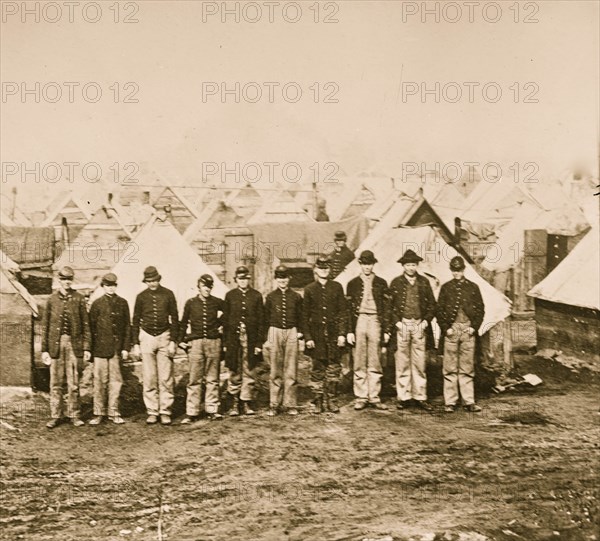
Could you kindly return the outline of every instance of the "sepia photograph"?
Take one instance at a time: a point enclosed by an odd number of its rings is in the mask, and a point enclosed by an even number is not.
[[[0,541],[600,541],[600,0],[0,0]]]

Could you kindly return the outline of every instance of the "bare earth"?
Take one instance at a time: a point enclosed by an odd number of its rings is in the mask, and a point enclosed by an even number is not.
[[[423,414],[418,411],[353,411],[350,395],[345,395],[341,414],[266,417],[264,380],[260,416],[212,422],[204,420],[190,426],[146,427],[138,396],[124,402],[127,425],[74,428],[65,424],[52,431],[46,430],[47,400],[41,395],[2,403],[2,456],[0,514],[0,539],[11,540],[205,540],[430,540],[600,540],[598,498],[598,381],[588,374],[576,375],[547,361],[523,357],[520,372],[535,371],[545,382],[534,390],[482,397],[483,414]],[[182,414],[184,387],[179,383],[176,413]],[[305,404],[310,394],[303,387],[300,397]],[[126,392],[139,393],[130,383]],[[303,364],[302,381],[306,381],[306,368]]]

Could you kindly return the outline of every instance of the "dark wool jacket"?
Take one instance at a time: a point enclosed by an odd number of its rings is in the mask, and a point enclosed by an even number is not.
[[[116,355],[120,355],[121,351],[129,351],[131,347],[131,334],[129,305],[126,300],[115,294],[112,299],[106,294],[92,302],[89,315],[92,340],[92,357],[111,358]]]
[[[302,323],[302,296],[293,290],[288,288],[286,292],[286,300],[285,315],[283,312],[283,305],[282,301],[283,295],[282,291],[278,288],[267,295],[264,308],[265,324],[263,329],[264,333],[264,341],[268,340],[268,331],[269,327],[284,328],[290,329],[296,327],[298,333],[303,334]]]
[[[465,314],[469,319],[473,328],[478,331],[483,321],[485,310],[483,301],[479,287],[473,282],[466,279],[458,280],[454,279],[442,285],[438,299],[436,317],[443,336],[452,325],[457,317],[459,307],[462,307]]]
[[[429,280],[417,272],[416,277],[419,295],[419,305],[422,318],[429,323],[425,331],[426,337],[426,345],[427,349],[433,349],[435,345],[431,323],[432,320],[435,315],[436,305],[435,298]],[[390,285],[391,307],[391,323],[394,327],[397,322],[401,321],[404,316],[404,311],[406,302],[408,281],[403,274],[393,279]],[[392,351],[397,348],[396,333],[392,333]]]
[[[339,275],[351,261],[353,261],[355,257],[353,252],[345,245],[344,245],[339,252],[334,249],[333,251],[328,254],[331,266],[330,278],[333,279]]]
[[[224,304],[224,312],[222,317],[223,327],[223,345],[226,349],[225,356],[225,365],[236,373],[242,367],[237,367],[241,359],[241,347],[239,339],[240,332],[239,328],[241,320],[245,317],[246,330],[248,339],[248,362],[251,369],[255,367],[261,360],[261,355],[254,355],[254,348],[262,348],[262,339],[264,335],[263,324],[264,326],[263,301],[262,294],[250,287],[244,297],[239,287],[227,292]]]
[[[198,296],[188,299],[185,304],[182,318],[179,325],[179,334],[178,343],[190,341],[203,338],[212,339],[222,338],[219,329],[222,324],[222,315],[224,312],[224,300],[210,295],[207,299],[200,299]],[[188,323],[190,327],[190,332],[188,335]]]
[[[391,333],[393,326],[390,316],[390,308],[387,282],[383,278],[374,275],[372,285],[372,292],[376,305],[382,333]],[[347,282],[347,295],[349,303],[351,332],[355,332],[360,309],[363,297],[364,287],[364,283],[360,275]]]
[[[305,287],[302,308],[302,318],[305,341],[314,341],[316,346],[312,349],[307,349],[306,353],[316,359],[322,359],[337,360],[343,350],[337,346],[337,340],[339,336],[346,336],[349,330],[348,321],[347,304],[341,284],[328,280],[323,287],[317,280]]]
[[[57,290],[49,297],[42,321],[42,352],[48,352],[53,359],[59,358],[60,341],[63,309],[67,311],[67,316],[70,322],[72,347],[76,357],[82,358],[84,351],[91,351],[91,338],[89,320],[85,298],[78,292],[71,290],[66,298]]]

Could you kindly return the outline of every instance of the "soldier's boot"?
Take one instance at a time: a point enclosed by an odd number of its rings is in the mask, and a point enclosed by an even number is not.
[[[326,393],[325,391],[326,401],[326,408],[328,412],[335,413],[339,413],[340,409],[336,399],[337,397],[337,383],[328,383],[326,387]]]
[[[232,405],[228,413],[229,416],[239,416],[240,403],[239,396],[237,395],[233,395],[233,398]]]
[[[325,412],[323,395],[319,393],[314,399],[311,404],[312,406],[312,413],[317,414],[321,414]]]

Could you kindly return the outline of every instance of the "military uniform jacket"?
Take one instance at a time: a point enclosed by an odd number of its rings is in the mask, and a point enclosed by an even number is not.
[[[472,328],[478,331],[483,321],[485,310],[483,301],[479,287],[473,282],[466,279],[458,280],[454,279],[442,285],[438,299],[436,317],[443,336],[452,325],[456,319],[460,306],[469,319]]]
[[[348,332],[348,320],[347,305],[342,286],[336,282],[328,280],[323,287],[317,280],[305,287],[302,309],[304,337],[306,341],[315,341],[315,348],[306,350],[308,354],[317,359],[337,359],[342,350],[337,346],[337,340],[340,335],[345,337]]]
[[[227,293],[224,300],[223,327],[223,345],[226,349],[225,356],[225,364],[231,370],[237,372],[241,353],[241,348],[239,339],[241,322],[245,321],[248,343],[248,362],[251,369],[255,367],[261,360],[260,355],[254,355],[254,349],[261,346],[264,333],[263,328],[264,320],[262,295],[257,290],[249,288],[244,296],[240,288],[235,288]]]
[[[267,295],[264,308],[265,324],[263,329],[264,333],[264,341],[268,340],[268,331],[269,327],[284,329],[296,328],[298,333],[303,334],[302,323],[302,296],[293,290],[288,288],[285,293],[286,303],[283,302],[284,295],[280,289],[276,289]]]
[[[393,326],[390,316],[389,309],[389,299],[387,282],[383,278],[374,275],[372,285],[372,293],[377,309],[377,313],[381,327],[381,333],[391,333]],[[364,282],[359,275],[348,282],[347,289],[347,296],[349,301],[350,321],[351,332],[355,332],[358,318],[363,297],[364,287]]]
[[[331,253],[327,254],[330,261],[331,269],[330,276],[332,280],[339,275],[345,268],[355,257],[353,252],[345,245],[344,245],[339,252],[334,249]]]
[[[85,298],[78,292],[71,290],[67,296],[63,296],[58,290],[49,297],[42,321],[42,352],[48,352],[51,358],[59,358],[60,341],[63,319],[63,310],[65,310],[70,324],[72,348],[76,357],[82,358],[84,351],[91,351],[91,338],[89,320]]]
[[[418,272],[416,275],[416,283],[418,288],[419,300],[419,306],[422,320],[426,320],[429,324],[425,331],[427,349],[433,349],[435,346],[431,322],[435,315],[436,305],[435,298],[429,280]],[[391,323],[392,327],[404,318],[404,310],[406,305],[407,289],[410,284],[403,274],[392,280],[390,285],[391,307]],[[397,344],[396,337],[396,333],[392,333],[392,338],[391,349],[395,351]]]
[[[129,305],[125,299],[116,294],[112,296],[104,295],[93,302],[89,314],[92,339],[92,357],[111,358],[123,351],[129,351],[131,347],[131,333]]]

